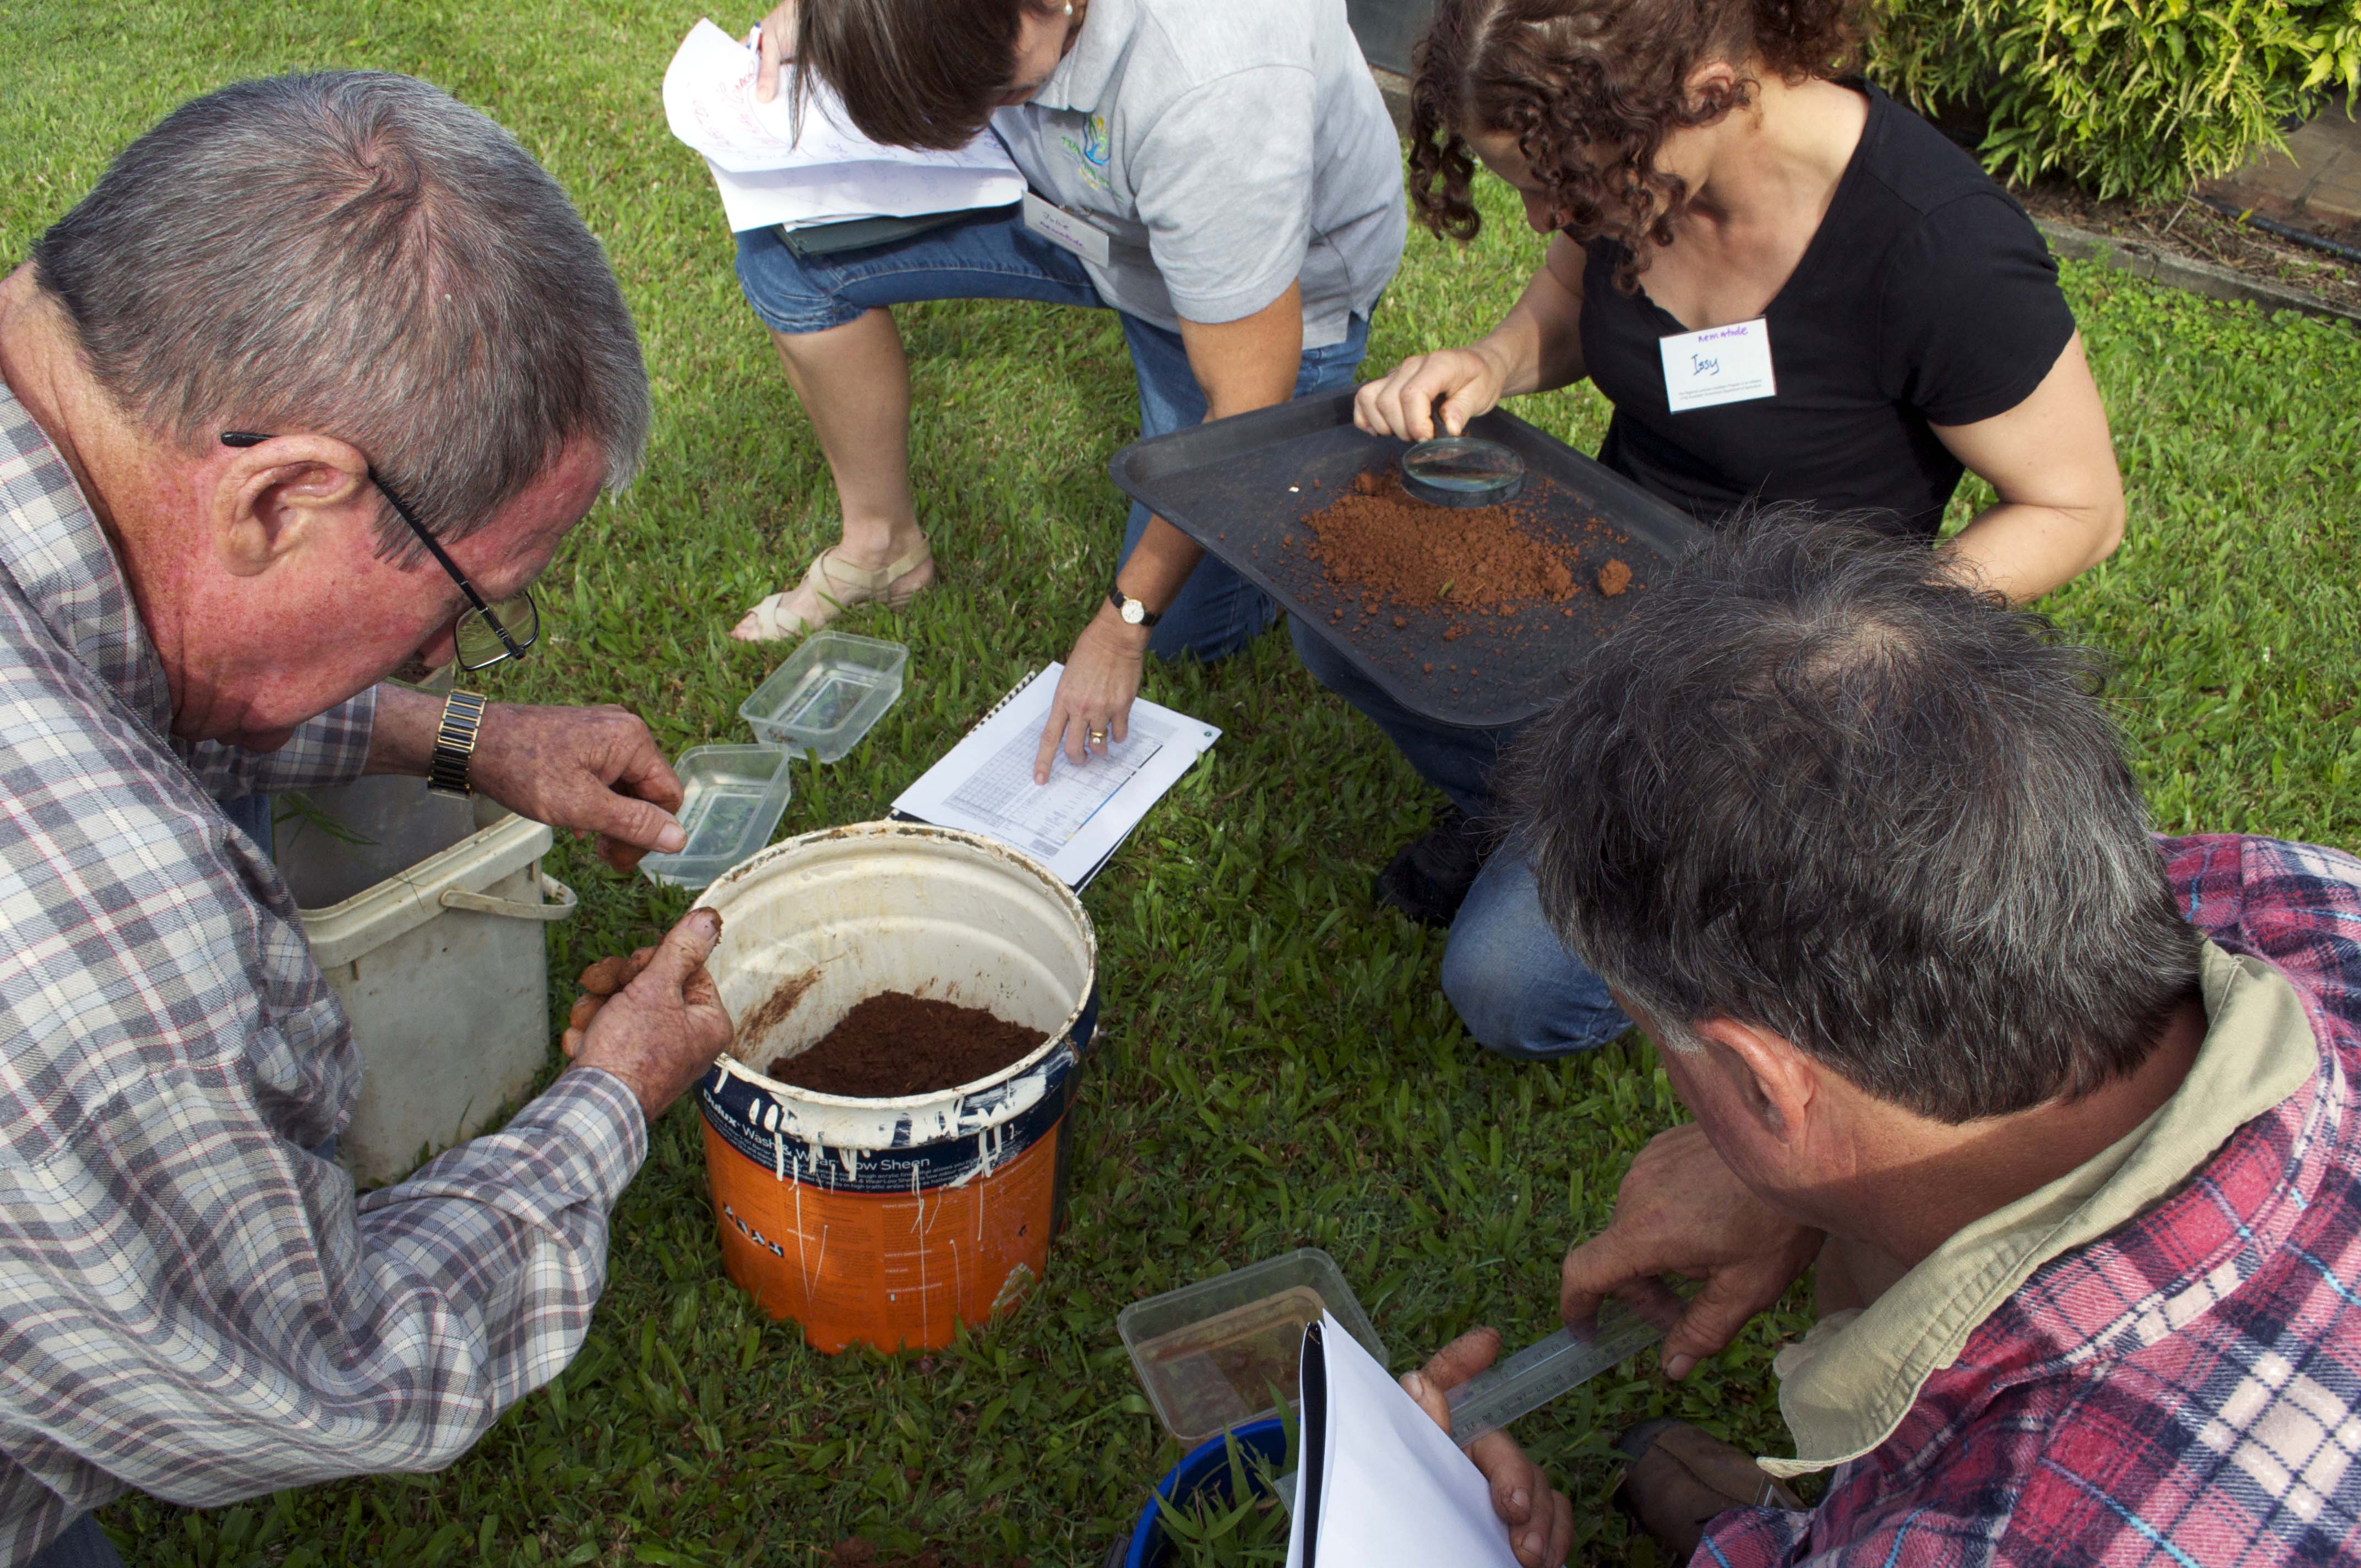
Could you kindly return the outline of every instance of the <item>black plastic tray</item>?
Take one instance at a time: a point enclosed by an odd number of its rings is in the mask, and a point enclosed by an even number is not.
[[[1406,443],[1363,433],[1352,425],[1352,393],[1296,400],[1133,443],[1115,454],[1109,466],[1114,483],[1268,594],[1417,714],[1449,724],[1486,729],[1516,724],[1541,713],[1564,688],[1565,672],[1634,601],[1631,593],[1609,599],[1594,591],[1588,577],[1612,555],[1631,567],[1633,591],[1644,591],[1707,532],[1691,518],[1519,418],[1495,411],[1469,422],[1466,433],[1505,444],[1527,458],[1530,477],[1519,505],[1581,565],[1576,575],[1584,587],[1543,633],[1534,616],[1486,617],[1447,608],[1404,612],[1411,624],[1397,631],[1390,613],[1365,620],[1358,595],[1338,589],[1304,553],[1303,515],[1329,506],[1363,470],[1393,470]],[[1442,633],[1454,624],[1466,630],[1447,644]]]

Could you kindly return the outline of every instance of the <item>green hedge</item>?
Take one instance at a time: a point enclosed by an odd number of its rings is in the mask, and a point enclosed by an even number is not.
[[[2281,118],[2314,113],[2332,88],[2361,89],[2361,0],[1888,0],[1872,50],[1872,74],[1929,112],[1981,110],[1990,129],[1982,148],[1987,165],[2007,181],[2060,172],[2101,196],[2170,196],[2184,193],[2192,181],[2226,173],[2260,146],[2279,143]]]

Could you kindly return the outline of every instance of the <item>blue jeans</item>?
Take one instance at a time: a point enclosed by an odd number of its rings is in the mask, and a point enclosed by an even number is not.
[[[1532,871],[1513,838],[1488,859],[1454,919],[1441,965],[1441,985],[1471,1037],[1488,1049],[1515,1058],[1543,1059],[1588,1050],[1616,1038],[1631,1026],[1598,974],[1563,945],[1543,915]]]
[[[231,821],[246,832],[268,856],[274,853],[273,797],[266,795],[251,795],[220,802]]]
[[[27,1562],[27,1568],[125,1568],[122,1559],[93,1515],[85,1514],[78,1518]]]
[[[1488,861],[1454,920],[1442,964],[1441,983],[1472,1038],[1497,1053],[1522,1058],[1544,1058],[1591,1049],[1618,1036],[1631,1025],[1598,976],[1563,946],[1543,915],[1532,872],[1513,839]],[[1490,775],[1501,751],[1517,735],[1513,729],[1470,729],[1425,718],[1400,705],[1326,641],[1298,620],[1290,627],[1299,656],[1311,674],[1379,726],[1420,775],[1472,818],[1491,812]]]
[[[777,333],[798,336],[846,324],[873,309],[924,301],[976,298],[1013,299],[1089,308],[1106,308],[1080,259],[1027,229],[1014,207],[991,211],[888,245],[811,258],[798,257],[768,228],[739,233],[737,269],[744,296],[758,317]],[[1151,634],[1149,650],[1160,657],[1213,659],[1234,652],[1271,624],[1279,613],[1273,601],[1220,562],[1202,560]],[[1208,409],[1179,334],[1117,311],[1135,368],[1143,436],[1165,433],[1203,422]],[[1349,389],[1366,349],[1369,323],[1356,315],[1343,343],[1303,351],[1295,389],[1296,397]],[[1130,510],[1119,561],[1127,561],[1148,527],[1150,513],[1136,502]]]

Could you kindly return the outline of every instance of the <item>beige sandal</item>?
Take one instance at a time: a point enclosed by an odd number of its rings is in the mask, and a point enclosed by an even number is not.
[[[895,611],[905,608],[934,580],[930,543],[922,531],[917,548],[882,569],[863,569],[835,559],[833,545],[815,557],[796,589],[772,595],[752,609],[730,633],[735,640],[753,641],[791,639],[829,624],[842,610],[863,603],[881,602]],[[926,581],[910,582],[924,572]]]

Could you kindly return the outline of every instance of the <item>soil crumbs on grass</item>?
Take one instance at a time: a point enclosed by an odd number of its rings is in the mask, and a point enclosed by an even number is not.
[[[889,1098],[939,1091],[982,1079],[1022,1058],[1044,1042],[1041,1031],[1006,1021],[985,1010],[891,991],[859,1003],[832,1030],[806,1050],[773,1060],[767,1075],[779,1081],[818,1092],[857,1098]]]

